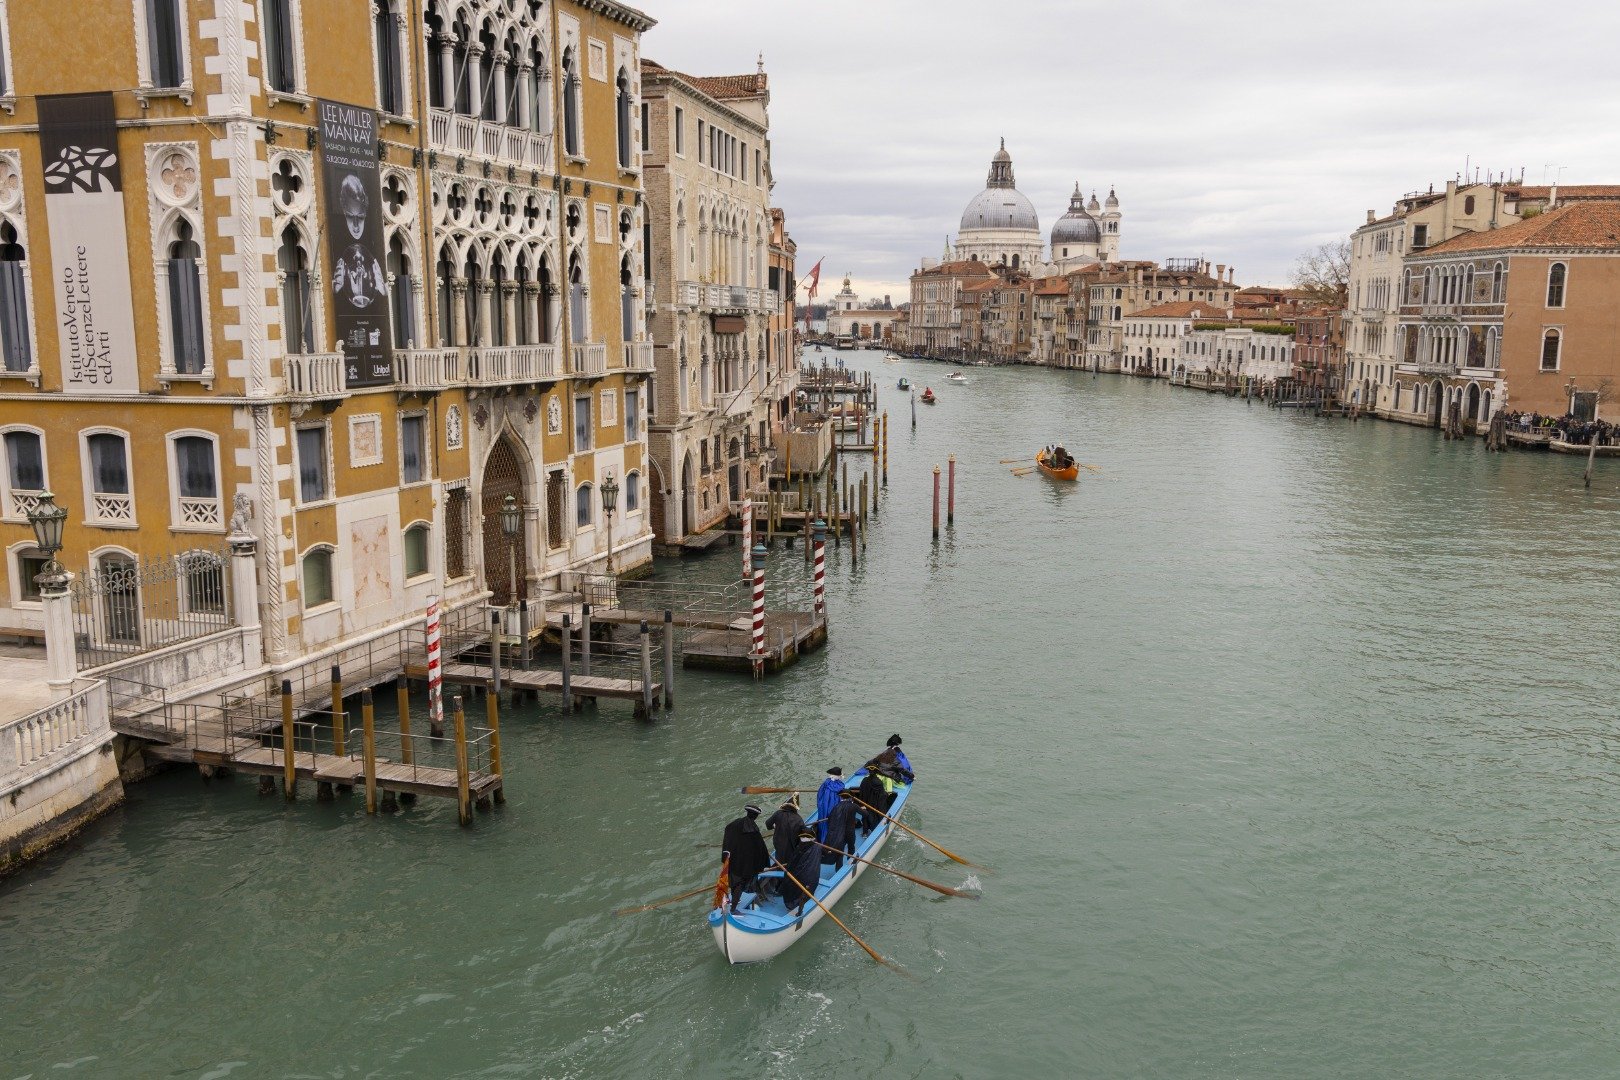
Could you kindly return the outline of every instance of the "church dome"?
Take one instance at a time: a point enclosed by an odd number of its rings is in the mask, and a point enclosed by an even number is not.
[[[984,229],[1009,229],[1039,231],[1038,217],[1034,205],[1016,189],[988,188],[973,198],[962,214],[960,228],[962,232]]]
[[[1100,243],[1101,232],[1096,220],[1086,211],[1084,198],[1077,183],[1067,213],[1057,221],[1053,228],[1051,242],[1055,250],[1060,245],[1079,245]]]
[[[976,230],[1016,230],[1039,231],[1038,215],[1031,201],[1016,190],[1011,155],[1006,151],[1004,139],[1000,148],[993,157],[985,189],[971,200],[962,214],[960,225],[960,232],[970,232]]]

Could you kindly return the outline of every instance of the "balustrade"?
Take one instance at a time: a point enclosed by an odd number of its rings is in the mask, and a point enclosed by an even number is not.
[[[345,387],[343,373],[343,358],[341,353],[292,353],[285,356],[284,363],[284,375],[287,395],[299,397],[337,397],[343,394]]]
[[[532,169],[551,170],[550,143],[551,136],[440,109],[432,109],[429,134],[431,148],[438,151],[485,158],[495,162]]]
[[[571,345],[572,374],[584,376],[600,376],[606,374],[607,364],[606,344],[596,343]]]

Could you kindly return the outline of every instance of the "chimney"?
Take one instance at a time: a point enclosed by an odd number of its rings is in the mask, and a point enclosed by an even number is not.
[[[1223,277],[1225,270],[1225,264],[1216,264],[1215,275],[1214,275],[1217,280],[1221,279]]]
[[[1229,284],[1235,284],[1235,267],[1229,267],[1227,273],[1226,282]]]
[[[1368,209],[1366,218],[1367,224],[1373,224],[1376,220],[1376,211],[1372,209]]]

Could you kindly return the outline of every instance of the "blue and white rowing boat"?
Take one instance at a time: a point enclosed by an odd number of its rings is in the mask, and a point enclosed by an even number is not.
[[[799,916],[791,914],[777,895],[761,900],[752,890],[743,893],[735,910],[712,909],[707,918],[719,948],[731,964],[749,963],[772,959],[801,938],[823,918],[823,909],[807,899]],[[835,870],[833,864],[823,862],[814,897],[831,910],[868,867],[846,859],[841,869]],[[855,855],[874,860],[896,827],[882,820],[874,830],[857,832]],[[885,813],[899,820],[914,784],[896,784],[894,803]],[[851,775],[847,786],[854,790],[866,774],[864,768]],[[783,880],[780,869],[763,872],[762,877]]]

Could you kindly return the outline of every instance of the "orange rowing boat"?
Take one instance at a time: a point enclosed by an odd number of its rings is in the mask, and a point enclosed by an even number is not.
[[[1073,481],[1078,478],[1079,464],[1060,446],[1044,448],[1036,453],[1035,461],[1044,474],[1059,480]]]

